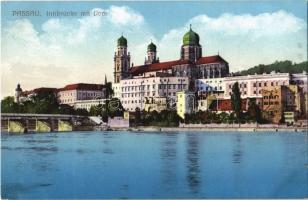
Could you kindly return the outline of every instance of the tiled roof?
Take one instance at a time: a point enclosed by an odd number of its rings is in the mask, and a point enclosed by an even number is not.
[[[232,111],[232,106],[231,99],[226,99],[222,100],[218,100],[218,111]],[[215,99],[210,106],[210,109],[213,111],[217,111],[217,102]],[[247,110],[246,105],[247,99],[242,99],[241,102],[242,110]]]
[[[57,92],[58,89],[56,88],[52,88],[43,87],[39,88],[36,88],[32,90],[28,91],[24,91],[23,90],[22,95],[28,95],[37,93],[48,92]]]
[[[76,90],[102,90],[105,86],[101,84],[92,84],[80,83],[76,83],[78,84],[73,84],[67,85],[63,88],[60,88],[59,91]]]
[[[213,55],[215,56],[211,56],[203,57],[199,58],[196,62],[196,64],[207,64],[212,63],[223,62],[227,63],[222,57],[218,55]]]
[[[147,65],[143,65],[134,67],[131,68],[130,71],[133,75],[136,75],[141,74],[145,72],[150,72],[154,71],[167,70],[172,68],[172,66],[184,64],[188,64],[191,63],[190,61],[186,60],[178,60],[174,61],[170,61],[157,63]]]
[[[184,64],[198,64],[196,65],[202,64],[215,63],[219,62],[223,62],[227,63],[225,60],[218,55],[213,56],[203,57],[202,57],[195,62],[192,62],[188,60],[181,60],[169,61],[165,62],[157,63],[146,65],[137,66],[133,67],[130,69],[130,73],[133,75],[138,75],[146,72],[150,72],[163,70],[167,70],[172,69],[172,66]]]

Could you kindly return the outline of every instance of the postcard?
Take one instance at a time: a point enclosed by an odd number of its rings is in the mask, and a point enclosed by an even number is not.
[[[293,1],[274,0],[269,1],[225,1],[1,1],[1,199],[244,199],[292,199],[308,198],[308,118],[307,0]]]

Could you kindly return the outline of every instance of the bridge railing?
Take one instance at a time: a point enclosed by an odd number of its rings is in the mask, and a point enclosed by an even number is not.
[[[78,117],[76,118],[81,117],[83,116],[75,115],[71,115],[55,114],[43,114],[27,113],[1,113],[1,117],[61,117],[59,118],[64,117],[69,118]]]

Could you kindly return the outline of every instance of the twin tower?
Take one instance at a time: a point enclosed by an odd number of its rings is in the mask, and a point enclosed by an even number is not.
[[[127,50],[127,39],[122,35],[117,41],[117,50],[114,56],[114,83],[119,83],[121,80],[130,78],[130,54]],[[202,48],[199,42],[199,35],[193,31],[190,26],[190,30],[183,36],[183,44],[181,47],[181,60],[188,60],[194,62],[198,60],[202,55]],[[147,48],[147,57],[145,60],[145,66],[155,63],[159,63],[159,59],[157,58],[157,54],[156,45],[151,42]]]

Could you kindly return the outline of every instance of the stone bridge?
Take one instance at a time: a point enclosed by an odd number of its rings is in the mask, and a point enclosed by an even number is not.
[[[85,120],[89,117],[72,115],[50,114],[46,114],[12,113],[1,113],[1,132],[16,133],[21,133],[44,132],[53,132],[72,131]]]

